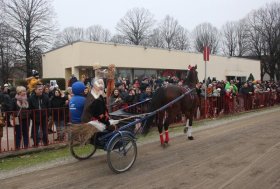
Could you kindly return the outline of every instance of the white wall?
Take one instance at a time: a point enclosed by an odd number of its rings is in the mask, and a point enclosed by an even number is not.
[[[176,69],[185,70],[189,64],[198,66],[199,80],[203,80],[205,71],[203,57],[201,53],[188,53],[181,51],[151,48],[145,48],[142,46],[133,46],[108,44],[92,42],[77,42],[70,45],[48,52],[43,55],[43,78],[58,77],[65,77],[65,68],[71,67],[74,71],[74,67],[83,66],[92,66],[94,62],[98,62],[103,66],[107,66],[110,64],[114,64],[120,68],[137,68],[160,69]],[[219,80],[224,80],[227,75],[243,76],[248,77],[251,72],[254,75],[255,79],[260,79],[260,61],[240,58],[231,58],[219,56],[210,56],[210,62],[207,63],[207,77],[215,77]]]

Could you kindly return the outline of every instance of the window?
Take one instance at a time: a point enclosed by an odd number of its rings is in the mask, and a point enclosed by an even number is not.
[[[156,77],[157,75],[157,70],[140,69],[135,69],[134,72],[134,77],[138,77],[140,80],[144,77]]]

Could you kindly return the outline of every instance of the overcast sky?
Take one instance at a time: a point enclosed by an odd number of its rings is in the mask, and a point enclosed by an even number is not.
[[[209,22],[219,29],[224,24],[228,21],[236,21],[245,17],[250,11],[264,7],[266,3],[274,2],[280,0],[53,0],[53,5],[56,12],[60,30],[70,26],[86,28],[92,25],[98,24],[111,31],[113,34],[116,33],[115,28],[117,23],[126,13],[130,9],[136,7],[148,9],[154,16],[157,21],[161,21],[167,14],[178,20],[179,24],[191,31],[196,26],[204,22]]]

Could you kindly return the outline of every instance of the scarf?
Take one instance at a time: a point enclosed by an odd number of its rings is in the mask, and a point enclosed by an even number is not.
[[[17,99],[17,103],[18,107],[22,108],[26,108],[26,110],[29,106],[27,99],[27,96],[25,96],[27,95],[23,96],[16,94],[15,98]]]

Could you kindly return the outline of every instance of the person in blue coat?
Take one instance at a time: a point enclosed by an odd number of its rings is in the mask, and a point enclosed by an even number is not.
[[[85,86],[83,82],[76,81],[72,86],[72,91],[74,95],[70,100],[69,104],[70,116],[70,122],[74,124],[78,124],[81,123],[81,117],[83,112],[85,101],[86,98],[84,97],[83,92],[84,94]]]

